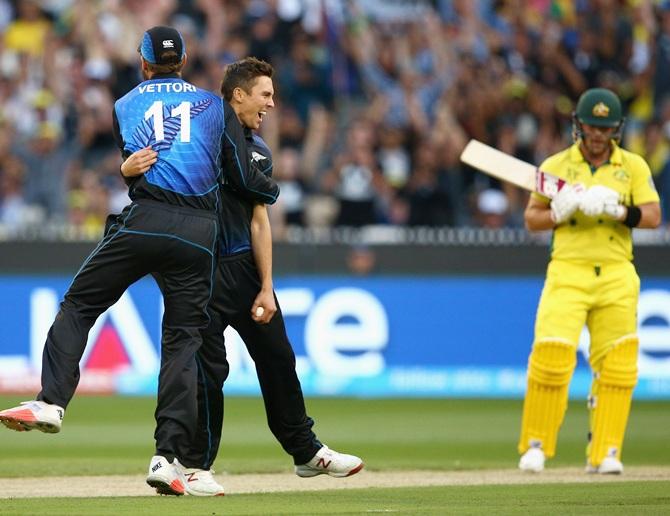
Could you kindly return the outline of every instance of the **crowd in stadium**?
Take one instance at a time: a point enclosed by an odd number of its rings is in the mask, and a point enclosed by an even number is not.
[[[48,222],[65,222],[95,233],[101,231],[107,212],[117,212],[129,201],[119,173],[120,155],[112,136],[112,103],[139,82],[137,42],[145,28],[168,23],[179,29],[185,38],[189,56],[184,78],[198,86],[218,92],[224,65],[251,54],[275,66],[276,109],[262,122],[262,135],[274,151],[275,175],[282,189],[280,202],[271,210],[277,236],[289,224],[313,226],[361,225],[521,227],[527,194],[463,167],[457,158],[468,139],[474,137],[535,164],[571,143],[571,113],[582,90],[601,85],[617,92],[625,106],[624,146],[646,157],[664,202],[670,203],[670,2],[647,0],[469,0],[400,1],[358,0],[0,0],[0,224],[10,231]]]

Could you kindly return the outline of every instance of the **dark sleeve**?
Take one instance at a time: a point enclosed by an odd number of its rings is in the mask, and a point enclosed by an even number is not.
[[[268,152],[265,160],[261,161],[256,161],[252,160],[252,167],[256,168],[259,173],[269,178],[272,178],[273,170],[273,166],[272,155]]]
[[[241,197],[254,203],[274,204],[279,194],[279,188],[275,182],[256,167],[250,167],[251,156],[244,129],[240,123],[233,109],[224,101],[225,128],[221,140],[221,166],[224,182]]]
[[[271,150],[260,136],[254,134],[253,143],[251,147],[252,153],[251,166],[257,168],[259,172],[272,179],[273,171],[273,159]],[[264,159],[254,159],[253,149],[257,149]]]
[[[122,159],[125,160],[131,153],[125,150],[125,143],[122,138],[119,124],[115,108],[113,108],[113,136],[116,143],[120,150],[122,155]],[[119,167],[119,173],[123,179],[126,184],[131,187],[136,180],[137,180],[139,176],[133,177],[127,177],[122,174]]]

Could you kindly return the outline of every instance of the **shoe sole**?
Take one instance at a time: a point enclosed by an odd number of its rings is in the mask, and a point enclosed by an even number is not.
[[[619,475],[623,473],[623,467],[619,468],[604,469],[598,468],[596,472],[597,473],[603,475]]]
[[[186,488],[186,493],[191,496],[202,497],[204,497],[225,496],[225,493],[223,491],[215,493],[197,491]]]
[[[544,465],[538,468],[538,467],[529,466],[519,465],[518,469],[523,472],[526,473],[539,473],[543,471],[544,469]]]
[[[348,472],[345,476],[346,477],[352,476],[353,475],[361,471],[364,467],[364,463],[362,461],[357,467]]]
[[[146,482],[150,486],[156,489],[156,491],[159,495],[180,496],[185,494],[184,486],[179,480],[175,480],[170,483],[165,480],[157,478],[147,478]]]
[[[60,430],[60,426],[52,423],[27,419],[25,415],[16,416],[4,415],[0,415],[0,421],[8,428],[20,432],[25,431],[29,431],[36,429],[44,433],[58,433]]]
[[[521,468],[520,466],[519,470],[524,473],[536,474],[540,473],[545,469],[543,468],[539,469],[527,468]]]
[[[602,470],[598,467],[587,465],[584,471],[588,474],[612,475],[619,475],[623,473],[623,467],[614,469],[608,469]]]
[[[345,473],[336,473],[325,471],[319,471],[311,470],[304,472],[297,472],[296,470],[296,475],[302,478],[311,478],[320,475],[325,474],[337,478],[345,478],[353,475],[361,471],[364,467],[364,463],[362,461],[360,464],[351,470]]]

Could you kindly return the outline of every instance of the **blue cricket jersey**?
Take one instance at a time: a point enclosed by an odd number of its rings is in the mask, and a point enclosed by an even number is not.
[[[114,134],[124,158],[136,151],[149,146],[158,152],[158,160],[145,174],[128,179],[130,199],[151,199],[175,205],[210,210],[216,209],[221,170],[220,152],[225,123],[223,101],[217,95],[188,83],[175,74],[156,76],[141,83],[116,102],[114,108]]]

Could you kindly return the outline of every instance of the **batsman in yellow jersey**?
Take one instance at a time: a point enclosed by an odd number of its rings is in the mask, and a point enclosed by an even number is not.
[[[590,338],[589,360],[593,377],[588,404],[590,412],[590,429],[587,450],[587,473],[616,474],[622,473],[621,450],[633,392],[637,379],[638,340],[636,316],[640,284],[632,259],[632,228],[656,228],[661,220],[659,197],[653,185],[650,169],[642,157],[622,149],[618,144],[623,124],[621,103],[616,95],[607,89],[595,88],[585,92],[579,99],[573,119],[574,145],[548,158],[539,168],[568,182],[552,200],[533,192],[525,211],[525,223],[530,231],[554,230],[551,257],[536,317],[534,344],[529,358],[527,386],[518,451],[522,455],[519,464],[520,470],[538,472],[544,469],[545,459],[555,455],[558,434],[567,406],[569,384],[576,364],[576,354],[579,337],[584,325],[588,327]]]

